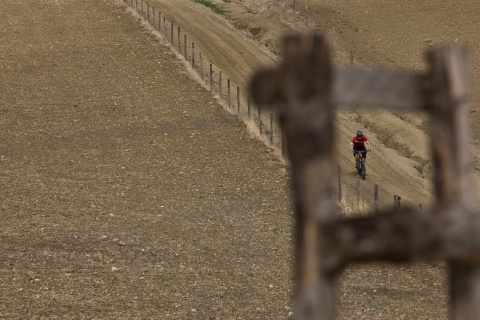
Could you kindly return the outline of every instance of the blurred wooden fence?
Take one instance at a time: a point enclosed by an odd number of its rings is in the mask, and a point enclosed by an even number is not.
[[[330,57],[331,45],[326,37],[315,34],[310,36],[294,35],[286,37],[284,60],[279,66],[273,69],[259,71],[253,79],[251,86],[252,97],[258,102],[275,108],[284,131],[291,165],[295,228],[295,320],[331,320],[335,318],[336,291],[336,277],[349,263],[375,261],[404,262],[435,260],[444,260],[448,267],[450,317],[456,320],[475,320],[480,318],[480,214],[475,210],[476,204],[473,168],[470,161],[467,100],[467,62],[465,47],[448,46],[427,52],[428,71],[418,73],[395,70],[379,70],[334,67]],[[426,111],[431,119],[431,147],[435,171],[434,184],[436,202],[431,210],[425,211],[421,208],[400,208],[400,197],[395,196],[395,207],[380,214],[346,219],[337,217],[334,195],[335,165],[334,145],[335,141],[334,115],[336,108],[341,106],[358,107],[387,107],[397,109]]]

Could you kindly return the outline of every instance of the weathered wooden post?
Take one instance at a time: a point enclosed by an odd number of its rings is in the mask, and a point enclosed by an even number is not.
[[[394,204],[393,208],[395,211],[399,210],[401,205],[400,204],[401,197],[397,195],[393,195],[394,199]]]
[[[430,68],[429,73],[431,94],[429,102],[431,121],[430,125],[432,138],[431,143],[435,171],[434,179],[435,193],[437,201],[438,216],[445,215],[447,220],[452,222],[449,240],[452,236],[456,238],[450,246],[457,250],[457,255],[467,251],[465,247],[465,242],[479,244],[479,215],[476,211],[476,200],[469,146],[469,113],[466,107],[468,98],[467,87],[468,80],[466,55],[465,48],[450,46],[437,51],[431,51],[427,56]],[[451,257],[448,261],[449,273],[449,288],[451,299],[451,310],[453,319],[466,319],[471,320],[480,318],[480,267],[479,260],[473,257],[480,257],[477,251],[477,255],[463,255],[456,258]]]
[[[174,23],[172,19],[171,24],[170,32],[171,34],[170,39],[172,47],[173,47],[174,43]]]
[[[193,70],[195,67],[195,45],[193,41],[192,43],[192,57],[191,62]]]
[[[270,114],[270,144],[273,145],[274,137],[274,115],[272,111]]]
[[[161,33],[162,32],[161,27],[161,21],[162,13],[160,10],[158,13],[158,31]]]
[[[237,86],[237,91],[236,95],[237,99],[237,114],[240,114],[240,88],[241,87]]]
[[[210,85],[210,89],[213,93],[213,65],[214,64],[210,63],[209,74]]]
[[[219,81],[218,79],[219,86],[218,84],[219,91],[219,95],[223,100],[222,87],[222,71],[219,71]]]
[[[185,33],[184,38],[184,56],[185,60],[188,60],[187,55],[187,36]]]
[[[360,208],[361,190],[360,177],[358,174],[356,177],[356,210],[359,210]]]
[[[259,130],[259,135],[261,136],[263,134],[262,117],[261,107],[259,105],[257,108],[258,112],[258,116]]]
[[[199,53],[200,65],[200,75],[203,82],[205,81],[204,69],[203,64],[203,59],[202,52]]]
[[[229,110],[231,107],[231,92],[230,79],[227,79],[227,103]]]
[[[340,203],[342,199],[343,195],[342,187],[341,176],[341,166],[338,166],[337,169],[338,188],[337,201]]]
[[[152,10],[152,25],[155,30],[156,28],[155,20],[156,16],[155,8],[153,5]]]
[[[150,6],[148,0],[147,3],[147,20],[150,24]]]
[[[177,29],[177,35],[178,47],[178,51],[181,55],[181,29],[179,25]]]

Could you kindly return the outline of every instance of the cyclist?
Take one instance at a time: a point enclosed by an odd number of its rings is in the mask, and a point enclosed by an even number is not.
[[[366,159],[367,149],[365,146],[365,143],[368,147],[369,150],[371,147],[370,143],[367,138],[363,133],[361,130],[358,130],[356,134],[352,139],[350,143],[350,149],[353,151],[355,159],[356,166],[357,168],[358,160],[358,152],[361,152],[364,159]]]

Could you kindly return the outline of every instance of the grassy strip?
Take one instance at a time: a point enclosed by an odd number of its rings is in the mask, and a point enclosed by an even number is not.
[[[224,14],[227,12],[219,8],[214,4],[211,2],[207,0],[192,0],[196,3],[202,4],[203,5],[211,9],[214,13],[223,15]]]

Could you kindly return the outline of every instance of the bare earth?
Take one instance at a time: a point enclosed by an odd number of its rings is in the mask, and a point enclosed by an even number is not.
[[[0,237],[0,319],[286,319],[291,311],[291,213],[288,194],[288,172],[276,152],[265,147],[194,78],[166,44],[132,17],[131,12],[110,2],[58,0],[21,0],[5,3],[0,9],[0,122],[2,130],[0,149],[1,230]],[[335,30],[335,61],[348,64],[352,51],[357,65],[423,69],[422,52],[431,44],[446,42],[467,42],[472,50],[472,135],[474,164],[478,154],[478,91],[479,41],[476,30],[480,8],[474,0],[457,1],[454,6],[438,0],[423,4],[410,0],[398,6],[378,1],[297,1],[297,12],[292,12],[291,1],[213,1],[229,12],[223,17],[189,0],[156,0],[164,15],[182,26],[206,58],[244,88],[255,67],[273,64],[281,50],[280,35],[287,30]],[[421,115],[403,115],[381,112],[370,114],[350,110],[338,113],[338,152],[348,198],[353,198],[354,171],[347,147],[350,135],[361,126],[375,145],[368,161],[369,177],[362,186],[364,203],[370,207],[373,183],[380,183],[382,208],[391,205],[392,194],[401,194],[405,205],[429,204],[432,200],[425,118]],[[348,269],[340,279],[339,319],[447,319],[446,287],[442,264],[410,266],[361,266]]]

